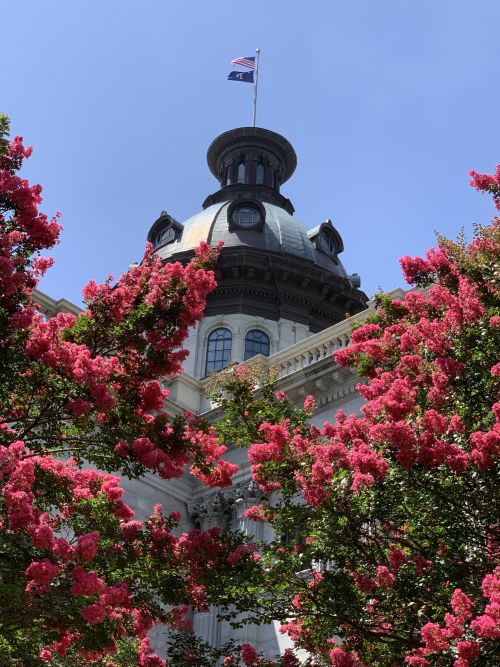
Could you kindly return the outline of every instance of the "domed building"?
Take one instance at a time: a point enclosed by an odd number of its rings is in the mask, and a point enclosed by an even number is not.
[[[258,354],[269,356],[362,310],[366,307],[367,297],[361,290],[358,274],[348,275],[339,257],[344,248],[341,236],[329,220],[309,229],[295,218],[293,205],[279,190],[295,171],[297,160],[293,147],[283,136],[271,131],[254,127],[243,127],[223,133],[212,142],[207,153],[208,166],[221,187],[205,199],[202,211],[181,223],[164,211],[149,230],[148,238],[164,261],[187,261],[202,240],[213,246],[222,241],[223,247],[216,269],[217,289],[209,295],[204,320],[191,335],[189,343],[191,354],[185,370],[196,378],[201,378],[233,361],[240,362]]]

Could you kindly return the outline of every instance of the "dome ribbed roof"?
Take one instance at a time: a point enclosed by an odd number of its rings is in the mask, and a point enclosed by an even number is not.
[[[174,259],[177,254],[191,252],[203,241],[213,246],[222,240],[225,249],[245,247],[283,256],[293,256],[327,270],[344,279],[347,275],[340,261],[318,249],[308,236],[308,229],[284,209],[266,202],[262,203],[266,213],[265,222],[262,230],[230,229],[228,218],[228,209],[231,203],[227,201],[210,206],[183,223],[183,230],[176,242],[163,246],[157,250],[158,255],[164,259]]]

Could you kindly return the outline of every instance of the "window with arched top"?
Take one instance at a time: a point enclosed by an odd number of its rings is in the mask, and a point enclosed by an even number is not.
[[[237,170],[237,183],[240,184],[244,184],[245,182],[245,176],[246,172],[245,163],[242,161],[238,163]]]
[[[264,164],[261,162],[259,162],[256,167],[256,184],[264,184],[264,173],[265,175],[264,168]]]
[[[213,371],[217,371],[221,370],[227,366],[231,358],[232,336],[231,331],[226,328],[220,327],[211,332],[208,339],[205,374],[206,375]]]
[[[328,234],[323,232],[319,238],[320,246],[326,253],[331,254],[335,253],[337,249],[333,238]]]
[[[248,332],[245,338],[245,347],[244,360],[250,359],[254,356],[261,354],[268,357],[270,353],[270,340],[267,334],[260,330],[255,329]]]

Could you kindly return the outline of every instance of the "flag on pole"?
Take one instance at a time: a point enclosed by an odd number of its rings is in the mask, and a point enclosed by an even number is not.
[[[250,69],[255,69],[255,56],[250,56],[252,57],[239,57],[234,59],[229,62],[234,65],[240,65],[246,67]]]
[[[254,72],[252,71],[246,72],[234,71],[230,72],[227,78],[232,81],[239,81],[243,82],[254,83]]]

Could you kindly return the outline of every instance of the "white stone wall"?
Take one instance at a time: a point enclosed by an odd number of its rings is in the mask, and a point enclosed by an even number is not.
[[[347,414],[354,414],[359,415],[361,406],[365,403],[364,399],[358,394],[354,394],[349,399],[326,405],[315,413],[310,420],[311,423],[321,428],[326,420],[331,423],[335,421],[335,417],[337,410],[342,409]]]
[[[276,321],[261,317],[242,314],[230,314],[228,315],[218,315],[204,318],[202,322],[192,329],[185,344],[190,353],[184,364],[184,371],[195,378],[201,378],[205,376],[205,370],[208,336],[215,329],[222,327],[229,329],[232,334],[232,340],[231,361],[240,362],[244,360],[245,336],[251,329],[259,329],[268,335],[270,340],[270,355],[274,354],[283,349],[289,347],[311,335],[310,331],[307,325],[282,318]]]

